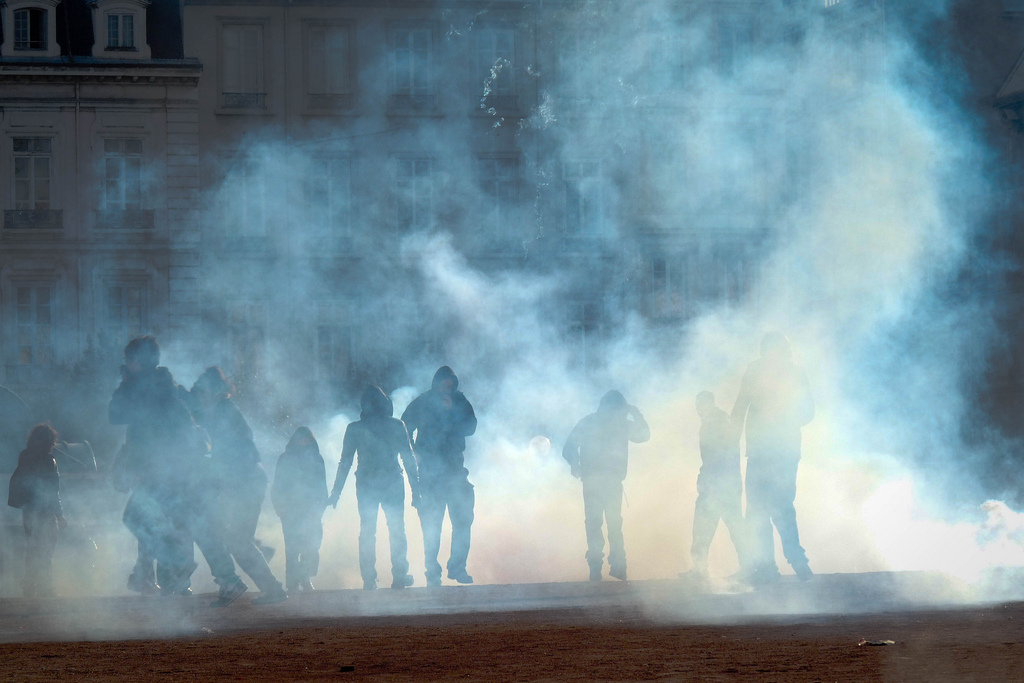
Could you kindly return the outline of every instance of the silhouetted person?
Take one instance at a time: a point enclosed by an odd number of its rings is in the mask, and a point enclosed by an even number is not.
[[[313,586],[310,579],[318,573],[319,553],[323,538],[322,516],[328,501],[325,464],[317,442],[309,428],[302,426],[295,431],[277,462],[271,496],[275,510],[281,519],[285,543],[286,567],[286,585],[289,591],[313,591]]]
[[[404,515],[405,491],[399,457],[404,465],[413,495],[413,504],[418,505],[419,485],[416,464],[405,423],[393,417],[393,404],[377,386],[368,386],[362,393],[360,420],[350,424],[346,430],[341,457],[330,501],[336,505],[356,455],[358,459],[356,473],[356,496],[360,519],[359,552],[360,571],[365,589],[375,589],[377,584],[376,557],[376,530],[379,509],[383,509],[388,527],[393,580],[391,588],[404,588],[413,584],[413,578],[409,573]]]
[[[585,514],[585,525],[588,548],[586,558],[590,568],[590,581],[602,581],[604,553],[604,537],[601,526],[606,520],[608,532],[610,576],[626,581],[627,567],[622,530],[622,483],[627,473],[629,443],[643,443],[650,439],[649,427],[638,409],[628,404],[620,392],[613,390],[602,396],[598,411],[581,419],[569,434],[562,452],[564,459],[570,464],[572,476],[582,480]]]
[[[253,579],[262,594],[251,602],[257,605],[273,604],[288,599],[285,590],[273,574],[264,555],[255,542],[255,535],[268,482],[267,476],[260,463],[260,457],[254,442],[252,431],[231,397],[232,391],[220,368],[209,367],[197,380],[191,390],[196,406],[195,418],[208,434],[211,442],[210,472],[215,493],[214,523],[221,534],[227,548],[241,569]]]
[[[471,539],[471,528],[474,517],[475,494],[464,463],[464,453],[467,437],[475,433],[477,421],[473,408],[462,392],[458,390],[459,380],[450,367],[442,366],[434,375],[431,389],[413,400],[401,416],[411,436],[415,432],[415,451],[419,472],[421,501],[418,509],[423,533],[427,586],[441,586],[441,566],[438,561],[442,523],[447,508],[452,528],[451,554],[447,564],[448,578],[463,584],[474,583],[466,568]]]
[[[168,568],[168,586],[160,586],[168,593],[189,593],[189,578],[196,567],[192,554],[192,542],[199,546],[220,589],[217,606],[227,605],[248,589],[235,572],[233,562],[220,536],[210,524],[206,492],[209,478],[208,440],[205,433],[196,424],[183,399],[183,394],[166,367],[159,367],[160,348],[156,338],[147,335],[132,339],[125,348],[125,364],[122,368],[122,382],[115,391],[109,405],[110,423],[127,425],[125,474],[133,491],[151,508],[146,510],[146,519],[168,522],[151,529],[147,542],[160,563]]]
[[[161,566],[154,570],[157,558],[151,543],[155,528],[160,525],[170,526],[170,522],[163,518],[157,505],[151,500],[147,500],[143,494],[132,491],[132,480],[128,475],[126,469],[126,447],[122,445],[112,464],[112,482],[115,489],[122,493],[132,493],[125,508],[122,520],[125,526],[137,538],[137,560],[127,580],[127,589],[146,595],[153,595],[160,592],[159,580],[170,587],[166,566]],[[192,539],[183,533],[182,545],[192,545]],[[171,534],[176,533],[172,528],[165,532]]]
[[[778,579],[778,569],[775,561],[772,525],[778,530],[785,556],[801,580],[808,580],[813,576],[804,550],[800,545],[794,505],[797,473],[801,452],[801,428],[814,418],[814,406],[806,375],[792,360],[790,343],[782,333],[772,332],[763,337],[760,347],[760,358],[750,363],[743,377],[739,394],[732,412],[732,420],[742,429],[745,420],[747,468],[746,473],[747,523],[752,584],[764,584]]]
[[[742,497],[743,489],[740,463],[739,436],[729,415],[716,405],[714,395],[709,391],[701,391],[696,398],[696,410],[701,419],[699,442],[702,464],[697,481],[698,496],[696,501],[693,524],[691,555],[694,573],[698,578],[706,577],[708,569],[708,552],[720,521],[725,522],[742,565],[744,560],[744,521],[742,513]]]
[[[28,437],[26,448],[19,455],[17,467],[11,478],[8,505],[23,510],[23,521],[26,537],[26,565],[23,589],[25,597],[49,596],[53,594],[52,577],[52,561],[59,530],[65,524],[59,495],[60,481],[58,467],[53,455],[53,450],[57,440],[57,432],[48,425],[36,425]]]

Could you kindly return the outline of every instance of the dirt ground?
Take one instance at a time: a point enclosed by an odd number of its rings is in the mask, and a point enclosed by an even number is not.
[[[0,681],[87,680],[444,681],[452,680],[909,681],[1024,681],[1024,602],[977,606],[916,607],[894,593],[846,603],[834,598],[845,581],[834,578],[810,589],[794,583],[771,595],[707,595],[673,581],[638,584],[576,584],[363,591],[331,591],[300,596],[276,607],[256,608],[245,598],[225,610],[208,608],[209,595],[189,598],[115,598],[0,601]],[[824,597],[842,613],[769,614],[768,606],[797,591]],[[862,639],[896,641],[888,646],[857,645]]]

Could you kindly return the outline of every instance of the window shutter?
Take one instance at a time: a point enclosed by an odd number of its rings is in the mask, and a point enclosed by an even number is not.
[[[326,47],[326,28],[314,28],[310,30],[309,86],[311,94],[324,94],[328,92],[326,75],[328,67],[327,62],[328,58]]]
[[[223,86],[224,92],[241,92],[241,51],[240,40],[241,27],[235,26],[226,26],[223,30]]]
[[[242,33],[242,92],[251,93],[261,93],[261,31],[260,27],[246,27]]]

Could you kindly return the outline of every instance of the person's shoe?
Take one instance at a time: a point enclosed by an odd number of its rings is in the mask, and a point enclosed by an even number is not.
[[[184,587],[176,592],[175,595],[185,597],[189,597],[193,595],[193,590],[189,587]]]
[[[377,590],[377,580],[375,579],[371,581],[364,580],[363,585],[364,590]]]
[[[472,576],[468,574],[465,570],[457,572],[448,572],[448,577],[453,580],[460,584],[473,584],[474,580]]]
[[[625,567],[610,568],[609,575],[612,577],[623,581],[627,581],[627,573]]]
[[[286,589],[288,593],[295,593],[301,590],[299,581],[288,581]]]
[[[314,592],[314,587],[309,579],[304,579],[298,583],[298,589],[303,592]]]
[[[405,574],[404,576],[396,577],[394,578],[392,583],[391,588],[396,589],[406,588],[412,586],[414,582],[413,576],[409,574]]]
[[[155,582],[150,579],[146,579],[134,572],[128,576],[127,587],[130,591],[139,593],[145,596],[155,595],[160,592],[160,588]]]
[[[194,561],[190,561],[187,565],[181,568],[177,571],[169,574],[167,581],[161,587],[161,594],[166,597],[171,595],[182,594],[182,592],[190,588],[190,577],[199,565]]]
[[[602,567],[591,566],[590,570],[589,579],[590,582],[600,582],[603,580],[602,571]]]
[[[248,587],[241,579],[236,579],[233,583],[221,587],[218,598],[211,603],[211,607],[226,607],[236,600],[247,591]]]
[[[751,573],[748,581],[749,585],[755,588],[767,587],[778,582],[780,575],[777,567],[769,565],[759,567]]]
[[[258,606],[266,606],[280,603],[288,600],[288,595],[282,587],[279,586],[274,590],[262,593],[251,601],[252,604]]]
[[[441,587],[442,583],[440,576],[435,577],[431,576],[427,576],[426,583],[427,587]]]
[[[813,579],[814,573],[807,563],[794,565],[794,570],[799,581],[803,582],[807,582]]]

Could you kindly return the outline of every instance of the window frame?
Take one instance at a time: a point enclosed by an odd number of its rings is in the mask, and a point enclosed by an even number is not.
[[[104,15],[106,19],[107,30],[105,51],[116,52],[137,52],[138,48],[136,40],[136,27],[139,22],[136,21],[136,13],[128,11],[122,8],[117,8],[106,12]],[[125,35],[124,24],[124,19],[131,19],[132,28],[130,33],[131,41],[129,45],[124,44],[123,36]],[[115,20],[117,28],[116,32],[117,40],[117,44],[111,44],[111,19]]]
[[[599,158],[580,158],[563,160],[561,178],[563,184],[564,234],[570,238],[584,238],[601,236],[604,231],[604,198],[603,163]],[[569,192],[574,186],[574,182],[576,188],[575,195],[579,218],[577,226],[573,227],[570,222],[572,199]],[[570,173],[569,169],[573,166],[583,167],[593,165],[597,171],[592,175]],[[596,193],[591,211],[586,211],[587,197],[591,193]],[[588,186],[583,184],[588,180],[592,180]]]
[[[400,154],[393,157],[395,183],[394,188],[395,195],[396,227],[400,230],[414,231],[423,230],[431,230],[435,227],[436,199],[436,161],[435,157],[419,154]],[[419,192],[424,185],[417,182],[417,162],[426,162],[425,185],[427,191],[426,222],[422,223],[416,219],[424,212]],[[406,198],[410,196],[409,192],[403,188],[402,164],[412,163],[413,174],[408,176],[413,180],[409,181],[412,203],[409,207],[410,220],[407,224],[403,219]]]
[[[53,280],[19,280],[11,283],[13,297],[12,323],[15,332],[12,353],[12,364],[18,367],[28,367],[32,368],[51,367],[56,362],[57,348],[54,339],[54,330],[57,317],[57,282]],[[37,291],[42,289],[47,289],[47,308],[48,322],[40,323],[38,319],[40,308]],[[39,327],[47,327],[48,344],[39,344]],[[43,362],[38,362],[39,355],[37,348],[49,348],[49,358]],[[31,328],[31,341],[27,344],[22,343],[23,328]],[[22,313],[27,306],[32,312],[32,320],[23,322]],[[23,304],[21,296],[24,289],[29,291],[29,304]],[[29,360],[24,362],[22,352],[26,346],[29,350]]]
[[[324,236],[331,235],[346,238],[351,235],[354,207],[352,199],[353,155],[349,153],[325,153],[316,155],[311,158],[303,184],[303,195],[307,208],[307,215],[315,233]],[[325,167],[329,170],[323,185],[323,192],[326,198],[327,209],[324,215],[318,215],[314,208],[319,200],[312,188],[316,171],[321,171]],[[336,176],[332,173],[335,164],[345,165],[343,187],[330,181]],[[336,221],[337,215],[344,215],[343,221]],[[339,199],[337,189],[343,195]]]
[[[518,108],[518,93],[519,87],[517,73],[519,42],[519,33],[515,26],[493,25],[486,25],[476,28],[470,35],[470,56],[469,63],[473,72],[473,87],[478,88],[477,107],[485,110],[493,108],[498,111],[514,110]],[[501,57],[497,39],[499,34],[507,34],[511,37],[510,56]],[[480,43],[487,34],[492,37],[491,44],[485,49]],[[493,83],[500,78],[501,90],[493,89]],[[495,75],[495,67],[503,60],[499,72]],[[485,59],[485,53],[495,58]]]
[[[261,17],[233,17],[221,18],[218,25],[217,64],[217,114],[268,113],[268,78],[267,69],[270,64],[268,32],[270,27],[270,19]],[[243,35],[244,29],[258,29],[259,42],[254,52],[258,57],[256,72],[256,83],[250,91],[244,84]],[[227,33],[234,30],[239,30],[239,67],[237,92],[230,89],[227,59]]]
[[[305,48],[303,52],[304,67],[303,71],[304,97],[307,109],[322,110],[347,109],[353,107],[358,71],[355,64],[356,54],[356,35],[355,22],[348,20],[308,20],[303,22],[303,28]],[[335,92],[331,91],[329,75],[325,69],[323,92],[315,92],[318,85],[314,83],[313,72],[315,63],[314,46],[314,32],[325,31],[324,63],[329,64],[334,63],[329,58],[327,44],[331,31],[343,31],[346,36],[344,72],[344,85]]]
[[[12,12],[12,30],[13,50],[21,52],[46,52],[49,48],[49,28],[50,14],[47,8],[33,6],[14,8]],[[41,17],[40,24],[36,27],[42,36],[41,40],[32,41],[33,27],[31,22],[32,16]],[[25,29],[27,34],[23,42],[19,42],[19,17],[28,17],[28,23]]]

